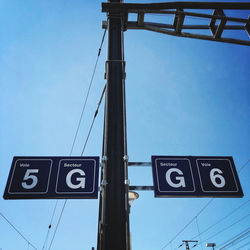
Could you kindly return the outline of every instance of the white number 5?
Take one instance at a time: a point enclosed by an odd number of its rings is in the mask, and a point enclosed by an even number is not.
[[[30,179],[32,180],[31,184],[27,184],[27,182],[22,182],[22,187],[26,189],[30,189],[34,188],[37,184],[38,183],[38,179],[37,176],[33,175],[30,174],[37,173],[40,171],[37,169],[27,169],[27,170],[24,176],[23,180],[26,181]]]
[[[221,188],[225,186],[225,180],[223,176],[219,174],[222,174],[223,173],[220,169],[216,168],[213,168],[210,172],[210,178],[211,180],[213,185],[218,188]],[[216,181],[216,178],[220,180],[219,183]]]

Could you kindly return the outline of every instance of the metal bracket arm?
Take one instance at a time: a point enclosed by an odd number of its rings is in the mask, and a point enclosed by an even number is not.
[[[127,17],[124,21],[124,29],[139,29],[157,32],[168,35],[192,38],[221,42],[237,44],[250,46],[250,41],[248,38],[240,39],[238,35],[232,32],[230,35],[227,31],[227,37],[222,36],[224,30],[238,30],[241,32],[247,32],[248,36],[250,33],[250,24],[249,18],[239,18],[232,16],[226,16],[223,10],[231,10],[235,11],[240,10],[250,10],[250,3],[238,2],[168,2],[164,3],[139,4],[123,3],[102,3],[102,11],[110,13],[118,13]],[[167,15],[174,18],[174,23],[145,22],[145,15],[156,14]],[[130,13],[137,14],[137,21],[129,21],[128,17]],[[191,10],[198,9],[207,11],[204,13],[190,12],[189,9]],[[188,24],[188,18],[197,19],[197,24],[192,23]],[[207,19],[208,24],[204,26],[204,22],[200,24],[200,18]],[[196,30],[196,33],[187,32],[183,32],[184,29],[192,30]],[[209,36],[204,30],[211,30],[212,35]],[[213,11],[213,13],[208,14],[207,10]],[[104,27],[108,26],[104,21],[103,26]],[[229,22],[234,22],[234,24],[226,24]],[[218,20],[220,24],[216,24]],[[198,30],[200,30],[198,35]]]

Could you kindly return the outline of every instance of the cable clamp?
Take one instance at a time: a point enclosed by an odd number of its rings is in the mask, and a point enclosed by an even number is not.
[[[128,179],[127,178],[124,182],[125,185],[130,185],[130,180]]]
[[[107,156],[104,155],[102,158],[102,163],[108,162],[106,161],[108,160]]]
[[[104,78],[106,81],[107,77],[107,72],[108,64],[111,63],[122,63],[123,70],[121,71],[123,71],[122,74],[122,79],[124,79],[125,81],[126,77],[125,67],[126,65],[126,61],[122,60],[106,60],[105,65],[105,69]]]

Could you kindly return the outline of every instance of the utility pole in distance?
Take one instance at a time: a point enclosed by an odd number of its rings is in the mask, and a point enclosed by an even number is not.
[[[186,250],[190,250],[189,245],[189,243],[195,243],[192,247],[192,248],[196,246],[197,246],[198,242],[199,241],[193,240],[182,240],[183,243],[177,248],[179,248],[185,244]]]
[[[126,124],[125,99],[125,67],[123,47],[123,15],[119,12],[107,13],[108,45],[108,57],[106,63],[106,75],[107,83],[105,105],[105,116],[104,125],[103,148],[102,173],[101,194],[100,201],[99,214],[98,237],[97,250],[129,250],[129,214],[128,193],[129,185],[128,181],[127,160],[128,162],[127,151]],[[123,0],[110,0],[109,3],[121,3]]]

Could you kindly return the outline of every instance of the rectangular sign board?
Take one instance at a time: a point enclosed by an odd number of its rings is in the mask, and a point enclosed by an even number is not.
[[[14,157],[12,163],[4,194],[4,199],[83,199],[98,198],[98,186],[99,164],[99,157],[70,157],[66,156],[64,157]]]
[[[152,163],[153,177],[155,197],[243,197],[243,193],[232,157],[194,156],[152,156]]]

